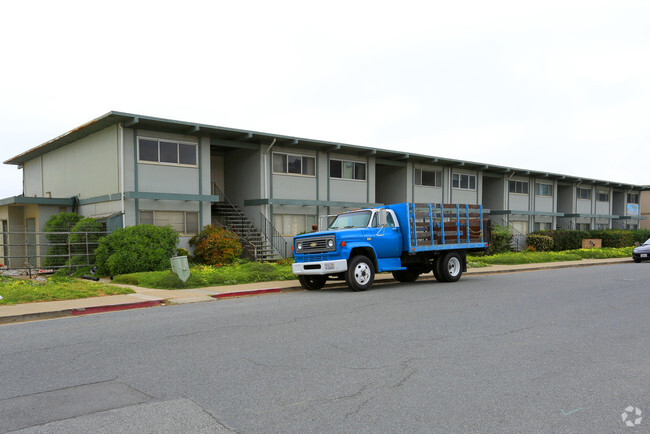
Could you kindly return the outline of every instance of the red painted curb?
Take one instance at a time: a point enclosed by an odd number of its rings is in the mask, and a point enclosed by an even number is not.
[[[211,296],[218,299],[222,298],[242,296],[260,294],[281,292],[281,288],[271,288],[267,289],[246,290],[215,294]]]
[[[132,309],[150,307],[156,306],[162,303],[162,300],[153,300],[151,301],[147,301],[137,302],[125,304],[115,305],[99,306],[93,307],[72,309],[71,314],[75,316],[90,314],[118,311]]]

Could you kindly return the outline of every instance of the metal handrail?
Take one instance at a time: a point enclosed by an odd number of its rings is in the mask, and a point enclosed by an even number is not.
[[[284,258],[288,258],[290,249],[289,244],[286,240],[275,228],[272,223],[268,220],[264,214],[260,213],[261,223],[261,230],[264,237],[270,242],[273,249],[278,252],[278,254]]]

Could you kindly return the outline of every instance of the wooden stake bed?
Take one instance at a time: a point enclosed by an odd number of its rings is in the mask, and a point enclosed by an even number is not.
[[[472,244],[467,248],[479,248],[484,246],[473,246],[477,244],[484,244],[483,229],[483,218],[481,205],[459,204],[411,203],[408,207],[411,251],[430,250],[436,246],[442,247],[450,245],[457,247],[464,244]]]

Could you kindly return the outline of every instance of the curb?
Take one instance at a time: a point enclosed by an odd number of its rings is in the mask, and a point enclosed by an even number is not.
[[[71,316],[79,316],[83,315],[100,313],[117,311],[134,309],[139,308],[153,307],[162,304],[165,300],[149,300],[151,301],[146,301],[123,304],[115,305],[96,306],[92,307],[71,309]]]
[[[263,289],[243,290],[230,292],[218,293],[210,296],[217,299],[226,298],[253,295],[269,293],[277,293],[282,291],[282,288],[269,288]],[[288,287],[284,289],[289,289]]]
[[[57,311],[41,312],[22,314],[0,317],[0,325],[51,319],[100,313],[134,309],[140,308],[153,307],[162,304],[165,300],[153,300],[147,301],[113,305],[99,306],[84,308],[80,308],[66,309]]]

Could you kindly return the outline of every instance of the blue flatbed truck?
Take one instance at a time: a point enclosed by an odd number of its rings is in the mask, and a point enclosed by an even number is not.
[[[471,251],[488,251],[489,220],[484,219],[482,205],[460,204],[401,203],[373,208],[353,210],[338,214],[325,230],[295,236],[293,240],[294,260],[292,270],[298,277],[302,287],[309,290],[320,290],[328,280],[344,280],[353,291],[364,291],[373,284],[375,272],[392,272],[395,279],[401,282],[414,282],[421,274],[433,271],[435,278],[441,282],[456,282],[466,270],[466,252]]]

